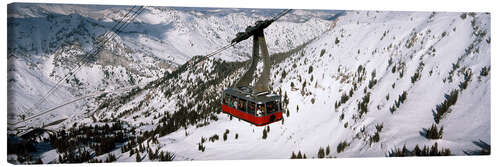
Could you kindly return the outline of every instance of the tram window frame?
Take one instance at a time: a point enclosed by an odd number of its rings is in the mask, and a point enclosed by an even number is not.
[[[224,96],[224,97],[223,101],[225,105],[230,106],[231,96],[229,94],[225,93]]]
[[[245,112],[247,111],[246,103],[247,105],[247,100],[242,98],[239,98],[238,100],[238,104],[237,109]],[[243,104],[243,108],[242,106]]]
[[[279,101],[278,99],[277,104],[277,108],[278,106],[277,111],[277,112],[281,112],[282,110],[282,105],[283,105],[280,99]]]
[[[267,114],[266,110],[265,103],[263,104],[257,104],[256,110],[257,109],[256,111],[260,108],[262,108],[259,106],[263,106],[264,111],[263,109],[262,111],[262,115],[260,115],[256,112],[256,115],[259,116],[266,116]]]
[[[250,114],[255,116],[256,114],[256,109],[257,107],[255,102],[249,100],[247,103],[247,112]],[[251,106],[253,106],[253,110],[251,110]]]
[[[275,101],[270,101],[265,103],[266,105],[265,104],[266,111],[270,110],[271,111],[267,112],[267,114],[271,114],[276,113],[279,111],[279,101],[277,100]],[[271,107],[268,107],[268,105],[271,105]]]
[[[234,105],[234,102],[238,100],[239,99],[235,96],[231,96],[231,98],[232,106],[230,103],[230,107],[236,109],[237,109],[236,105]]]

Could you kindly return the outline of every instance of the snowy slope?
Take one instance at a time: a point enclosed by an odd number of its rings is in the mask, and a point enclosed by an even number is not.
[[[234,12],[228,9],[212,14],[201,15],[194,13],[188,8],[148,7],[114,39],[107,43],[103,51],[94,58],[86,58],[86,54],[98,45],[96,40],[103,39],[105,34],[132,7],[128,6],[99,6],[44,4],[28,4],[18,3],[9,5],[9,67],[9,93],[12,97],[9,103],[9,121],[15,122],[61,104],[60,99],[74,99],[80,96],[100,90],[112,90],[138,84],[144,84],[163,76],[166,72],[170,72],[196,55],[204,55],[225,45],[232,39],[234,35],[259,19],[268,18],[281,10],[271,10],[261,13],[251,9]],[[328,20],[317,18],[313,15],[299,14],[292,15],[285,21],[278,21],[266,35],[271,51],[285,51],[305,41],[308,37],[327,29],[329,25]],[[42,118],[28,122],[27,126],[39,126],[65,118],[76,117],[94,110],[96,104],[87,101],[69,105]],[[219,58],[231,61],[248,59],[249,42],[246,41],[218,55]],[[75,75],[64,80],[57,92],[52,95],[40,106],[34,106],[56,83],[78,67],[79,60],[88,60]],[[296,22],[293,16],[301,16],[303,22]],[[287,40],[282,40],[279,36],[286,36]],[[23,76],[36,76],[31,78]]]
[[[288,158],[294,153],[301,152],[309,158],[317,158],[319,149],[329,147],[331,151],[326,157],[355,157],[388,156],[394,149],[406,146],[411,150],[417,144],[421,147],[438,143],[440,148],[449,148],[453,155],[464,155],[466,151],[481,149],[474,142],[483,141],[490,144],[490,74],[482,75],[482,70],[490,67],[490,13],[451,13],[348,11],[334,21],[329,17],[313,12],[298,10],[269,27],[265,32],[267,43],[274,60],[278,60],[277,52],[284,52],[285,58],[275,63],[271,72],[272,89],[288,99],[284,121],[260,128],[220,112],[220,93],[234,83],[248,67],[249,41],[243,42],[211,59],[198,63],[201,55],[226,44],[236,32],[269,13],[261,11],[262,15],[225,9],[225,13],[219,15],[187,8],[178,9],[149,7],[139,19],[141,23],[131,25],[132,29],[113,44],[134,50],[137,54],[130,54],[131,60],[144,61],[138,54],[152,55],[146,58],[166,61],[175,67],[172,72],[145,80],[146,86],[125,92],[104,95],[87,101],[88,117],[83,116],[62,123],[53,130],[67,129],[74,123],[81,125],[89,125],[120,120],[132,126],[139,136],[154,133],[150,139],[142,142],[153,150],[169,151],[175,153],[177,160],[252,159]],[[437,124],[433,113],[454,89],[459,90],[457,101]],[[442,139],[426,139],[424,132],[434,124],[444,129]],[[136,156],[116,148],[111,153],[117,156],[117,161],[136,161]],[[57,152],[53,150],[39,154],[44,162],[57,162]],[[170,126],[174,131],[159,135],[164,124]],[[349,144],[342,152],[337,152],[337,147],[342,141]],[[393,110],[403,92],[407,93],[406,99]],[[141,153],[141,161],[156,161]],[[267,138],[263,140],[263,131],[268,128]],[[95,158],[105,160],[108,153]],[[219,140],[209,141],[215,135],[219,135]],[[379,140],[372,141],[375,134],[379,134]],[[376,125],[384,125],[378,133]],[[161,33],[153,33],[169,27]],[[227,131],[227,140],[222,138]],[[470,72],[470,82],[466,76]],[[463,83],[469,84],[465,89]]]
[[[449,148],[454,155],[463,155],[465,151],[481,149],[472,142],[481,141],[490,142],[490,87],[489,76],[480,76],[481,68],[490,66],[489,35],[489,14],[470,14],[463,20],[460,13],[356,12],[352,11],[339,18],[334,29],[327,32],[304,48],[273,68],[273,87],[275,91],[286,92],[290,101],[287,107],[291,115],[285,118],[284,122],[271,124],[267,139],[262,139],[263,127],[257,127],[223,114],[217,114],[218,119],[203,127],[191,126],[159,138],[161,149],[175,152],[179,160],[188,159],[250,159],[289,158],[291,154],[300,151],[310,157],[316,157],[320,147],[324,148],[328,146],[333,150],[329,157],[350,157],[387,156],[393,149],[405,146],[412,149],[416,144],[430,146],[437,142],[440,148]],[[189,89],[163,89],[163,93],[173,91],[173,97],[163,97],[161,88],[147,91],[134,99],[141,100],[147,94],[153,95],[143,110],[139,109],[134,115],[153,109],[156,113],[180,111],[175,106],[189,105],[192,100],[195,105],[206,104],[191,95]],[[459,89],[459,84],[464,81],[464,74],[469,68],[472,72],[472,78],[467,88],[460,92],[457,102],[445,116],[438,125],[444,127],[443,139],[426,139],[421,133],[434,123],[433,111],[453,89]],[[216,134],[221,137],[228,128],[228,141],[204,142],[205,152],[197,150],[202,138],[208,138]],[[188,81],[188,85],[194,84],[190,78],[206,79],[203,74],[197,73],[194,69],[183,73],[175,80]],[[360,116],[358,103],[366,96],[365,90],[370,93],[370,99],[367,105],[367,112]],[[339,101],[342,94],[348,94],[355,82],[358,87],[345,103],[335,109],[335,103]],[[219,86],[213,86],[209,92],[218,93],[234,81],[234,73]],[[403,91],[407,91],[407,99],[391,114],[390,109]],[[369,138],[375,134],[377,125],[383,125],[380,135],[380,141],[371,143]],[[350,144],[343,152],[337,153],[335,148],[342,140]],[[136,120],[147,124],[156,125],[155,120],[151,116]],[[411,78],[419,70],[421,77],[412,84]],[[368,88],[374,70],[376,84]],[[137,105],[140,101],[128,103],[122,109]],[[460,63],[458,70],[453,70],[452,63]],[[303,96],[300,88],[305,80],[306,84]],[[118,160],[128,161],[129,156],[125,155]],[[468,53],[466,50],[470,45],[474,51]],[[359,66],[363,67],[365,72],[358,73]],[[140,126],[145,130],[150,130],[151,126]],[[456,71],[451,74],[452,80],[447,79],[451,71]],[[236,75],[241,75],[244,70],[238,70]],[[397,71],[391,72],[393,66],[397,66]],[[211,69],[210,65],[198,68]],[[284,70],[288,75],[281,79]],[[290,87],[292,81],[297,89]],[[314,71],[308,73],[310,66]]]

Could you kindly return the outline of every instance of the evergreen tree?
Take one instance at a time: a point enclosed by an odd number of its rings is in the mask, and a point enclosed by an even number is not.
[[[152,152],[151,148],[148,148],[147,154],[148,152],[148,157],[150,160],[154,160],[155,159],[153,151]]]
[[[163,158],[160,158],[160,161],[173,161],[175,158],[175,154],[167,151],[168,152],[164,153],[163,152],[162,150]]]
[[[430,128],[426,130],[426,138],[431,139],[440,139],[442,138],[443,128],[442,126],[439,131],[436,124],[433,124]]]
[[[106,162],[111,162],[116,161],[116,156],[113,154],[109,153],[105,161]]]
[[[429,150],[428,150],[427,146],[424,145],[423,149],[422,150],[422,155],[425,155],[423,154],[428,155]]]
[[[437,142],[434,142],[436,143],[432,146],[431,147],[429,155],[430,153],[430,156],[435,156],[439,155],[438,146]]]
[[[61,158],[61,154],[59,154],[58,159],[59,163],[63,163],[64,161],[62,157]]]
[[[227,140],[227,136],[229,133],[230,132],[229,129],[226,129],[226,130],[223,135],[223,140],[226,141]]]
[[[413,150],[413,153],[411,153],[415,156],[421,156],[421,152],[422,152],[419,147],[418,144],[417,144]]]
[[[442,125],[439,131],[439,135],[438,133],[440,139],[441,137],[442,139],[443,131],[443,127]]]
[[[145,149],[145,147],[141,144],[140,143],[139,150],[141,153],[144,153]]]
[[[402,149],[402,156],[408,156],[408,152],[409,152],[405,144]]]
[[[267,138],[267,132],[265,128],[264,127],[263,134],[262,138],[265,139]]]
[[[159,159],[161,160],[165,158],[164,152],[162,150],[159,155]]]
[[[141,162],[141,157],[139,152],[137,152],[136,157],[136,162]]]
[[[349,144],[345,141],[343,141],[339,143],[337,147],[337,153],[339,153],[343,152],[345,148],[349,146]]]
[[[326,148],[326,155],[329,155],[330,153],[330,148],[329,144]]]
[[[321,146],[320,148],[317,155],[319,159],[320,158],[324,158],[325,156],[325,152],[323,148]]]
[[[134,149],[133,148],[131,149],[130,150],[129,156],[132,156],[134,153]]]

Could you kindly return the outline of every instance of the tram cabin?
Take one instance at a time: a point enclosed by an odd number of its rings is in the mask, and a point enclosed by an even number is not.
[[[281,97],[275,94],[253,95],[250,93],[252,89],[245,87],[240,88],[229,88],[223,91],[222,107],[222,111],[229,114],[233,116],[244,120],[253,124],[257,126],[263,126],[283,119],[282,115],[281,106]]]

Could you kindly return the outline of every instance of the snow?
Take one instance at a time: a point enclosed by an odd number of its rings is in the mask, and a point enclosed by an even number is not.
[[[69,99],[104,88],[108,90],[136,84],[129,78],[135,78],[136,82],[145,83],[155,80],[166,72],[171,72],[176,66],[183,64],[196,55],[203,55],[224,45],[239,31],[243,30],[245,26],[251,24],[259,18],[266,18],[261,15],[250,17],[244,12],[234,13],[230,10],[224,10],[225,15],[210,14],[202,17],[194,16],[190,12],[186,13],[183,8],[149,7],[132,23],[128,25],[124,32],[106,44],[107,48],[95,63],[85,64],[68,82],[64,81],[57,94],[64,94],[50,99],[39,108],[31,105],[40,101],[41,97],[62,78],[66,76],[77,67],[77,60],[94,47],[91,42],[108,30],[113,24],[109,20],[123,17],[128,9],[123,7],[47,4],[28,4],[22,3],[9,5],[9,54],[16,56],[8,58],[11,63],[20,59],[33,66],[29,72],[40,76],[25,82],[12,82],[11,87],[17,85],[21,87],[34,87],[29,89],[21,89],[12,88],[12,92],[27,97],[24,104],[17,103],[9,110],[13,113],[9,120],[19,119],[19,114],[29,109],[32,113],[27,113],[28,116],[60,104],[57,99]],[[273,27],[274,30],[266,33],[270,44],[275,51],[284,51],[305,40],[304,38],[323,30],[329,22],[319,19],[313,19],[306,24],[299,24],[278,22],[279,27]],[[224,52],[216,57],[231,61],[248,59],[246,50],[242,50],[249,42],[245,42]],[[292,42],[278,40],[285,33],[288,38],[297,39]],[[46,87],[35,87],[41,78]],[[290,37],[294,32],[302,32],[299,36]],[[67,115],[62,112],[57,112],[52,115]],[[14,68],[24,68],[19,65],[10,65]],[[123,56],[118,58],[108,58],[107,56]],[[71,110],[79,110],[80,106],[75,106]],[[57,118],[44,118],[49,122]],[[43,70],[43,75],[38,73],[37,69]],[[38,91],[35,93],[28,93],[27,90]],[[23,76],[13,72],[12,76],[16,75]],[[26,77],[18,80],[26,80]]]
[[[440,148],[449,148],[454,155],[464,155],[464,151],[480,149],[472,142],[479,141],[491,142],[490,76],[480,76],[481,68],[490,66],[490,15],[486,13],[477,13],[464,19],[460,18],[461,13],[346,11],[338,18],[339,11],[322,11],[294,10],[264,31],[270,54],[289,50],[318,36],[304,48],[273,67],[271,71],[272,91],[286,93],[289,100],[287,107],[291,116],[284,115],[284,121],[269,124],[270,131],[266,139],[261,138],[265,127],[258,127],[221,113],[216,115],[218,120],[202,127],[190,126],[159,138],[159,145],[151,144],[151,148],[176,153],[176,160],[263,159],[291,158],[292,153],[303,152],[310,158],[317,157],[318,149],[329,146],[331,150],[329,157],[374,157],[387,156],[389,152],[404,145],[411,149],[417,144],[422,147],[438,143]],[[86,65],[75,76],[84,86],[72,82],[66,83],[51,96],[44,108],[58,104],[59,99],[71,99],[99,89],[109,90],[161,80],[165,72],[171,72],[197,55],[204,55],[227,44],[237,33],[258,19],[273,17],[273,10],[247,10],[147,7],[145,11],[126,31],[110,43],[105,56],[120,63],[107,63],[104,58]],[[93,47],[88,41],[102,33],[110,26],[109,20],[123,14],[126,9],[77,6],[71,10],[59,9],[72,6],[41,6],[39,11],[29,5],[14,6],[15,12],[8,17],[13,20],[8,29],[30,23],[45,24],[45,28],[36,32],[26,29],[20,29],[14,32],[15,36],[25,37],[46,32],[47,36],[35,36],[33,40],[9,40],[10,62],[15,71],[9,73],[9,80],[14,77],[15,83],[9,83],[9,99],[27,101],[9,109],[9,120],[15,120],[17,115],[31,106],[60,78],[74,68],[76,64],[62,64],[66,61],[72,61],[72,52],[80,53]],[[63,118],[70,118],[52,129],[64,128],[75,122],[83,124],[95,124],[88,115],[111,119],[117,114],[136,108],[134,112],[119,119],[137,127],[139,131],[152,131],[159,122],[157,116],[167,112],[171,114],[193,102],[195,96],[190,88],[195,88],[199,81],[206,82],[218,77],[215,63],[224,61],[229,62],[249,60],[251,41],[247,40],[194,67],[190,67],[159,85],[144,90],[124,102],[102,109],[97,109],[103,100],[89,99],[25,124],[31,127]],[[50,30],[51,21],[37,20],[26,21],[21,19],[44,18],[43,12],[61,14],[55,20],[62,21],[71,14],[82,13],[66,26],[55,27],[64,33],[84,22],[88,25],[95,21],[99,26],[88,26],[89,34],[70,36],[80,44],[56,49],[32,41],[57,41],[61,37]],[[453,89],[459,89],[459,84],[464,81],[464,70],[472,70],[472,77],[467,88],[460,92],[456,103],[437,126],[444,126],[443,138],[436,140],[427,139],[421,133],[435,123],[433,111]],[[216,84],[210,85],[200,95],[204,97],[215,96],[237,80],[247,69],[239,67]],[[368,112],[359,117],[358,105],[366,94],[364,89],[371,94],[367,106]],[[119,148],[112,152],[121,161],[135,161],[135,156],[120,152]],[[406,100],[391,114],[390,108],[405,90],[408,94]],[[336,108],[335,104],[353,88],[353,82],[358,87],[345,103]],[[383,124],[379,142],[370,143],[370,136],[376,132],[375,126]],[[55,160],[58,154],[53,150],[41,154],[44,162]],[[336,151],[337,145],[344,140],[350,144],[341,154]],[[421,68],[421,78],[412,83],[410,78],[418,71],[420,62],[424,64]],[[207,139],[204,153],[197,149],[202,137]],[[358,82],[358,67],[364,67],[363,81]],[[377,83],[371,88],[367,88],[374,72]],[[125,91],[106,95],[107,98],[120,97]],[[402,67],[404,63],[404,69],[400,78],[400,69],[393,73],[392,66]],[[191,110],[208,103],[196,101]],[[207,140],[216,133],[220,139],[213,142]],[[230,131],[225,142],[222,137],[226,130]],[[157,68],[160,63],[168,64],[166,68]],[[452,64],[459,62],[459,69],[454,69]],[[470,45],[473,49],[469,54],[465,51]],[[146,155],[141,154],[145,161],[150,161]],[[64,42],[56,42],[52,45],[60,46]],[[256,68],[262,71],[262,62]],[[486,33],[483,38],[480,34],[481,30]],[[288,74],[281,79],[284,70]],[[106,155],[101,155],[98,159],[105,159]],[[334,17],[338,20],[325,19]],[[306,84],[302,93],[304,80]]]
[[[353,12],[341,17],[335,28],[303,49],[306,55],[302,57],[297,54],[275,67],[271,74],[283,68],[289,73],[281,84],[275,78],[273,87],[287,92],[290,100],[290,117],[285,117],[284,124],[276,123],[270,125],[271,130],[267,139],[261,139],[263,127],[255,127],[243,121],[228,120],[227,115],[220,115],[219,120],[205,127],[187,129],[188,136],[181,130],[162,138],[160,143],[170,143],[161,148],[195,159],[203,160],[210,159],[260,159],[287,158],[291,156],[291,152],[301,151],[310,157],[315,157],[319,148],[329,146],[334,149],[343,140],[351,144],[343,153],[332,152],[333,157],[357,157],[386,156],[393,148],[400,148],[404,145],[413,148],[416,144],[429,146],[436,142],[443,148],[450,148],[453,154],[463,155],[465,150],[479,149],[471,142],[480,140],[490,142],[490,86],[488,77],[477,80],[480,67],[489,66],[489,45],[483,42],[479,46],[480,52],[462,61],[464,66],[472,68],[474,75],[471,86],[462,92],[452,110],[439,125],[444,127],[444,138],[437,140],[429,140],[420,134],[424,128],[429,128],[434,122],[432,110],[444,100],[444,96],[457,86],[462,77],[457,75],[454,82],[443,84],[442,79],[448,76],[452,64],[465,51],[457,48],[465,48],[472,42],[470,20],[463,20],[459,18],[460,13],[437,13],[432,21],[428,21],[429,13],[383,12],[370,15],[372,20],[364,20]],[[350,90],[350,85],[337,81],[336,67],[341,67],[352,75],[359,65],[366,67],[367,79],[372,71],[376,69],[378,82],[373,88],[368,90],[372,96],[369,104],[368,113],[358,120],[351,119],[357,112],[356,104],[365,94],[361,91],[367,83],[361,84],[350,100],[338,109],[334,109],[333,104],[340,98],[341,92]],[[298,76],[309,81],[311,74],[319,85],[316,89],[313,84],[306,86],[306,90],[311,92],[311,96],[303,97],[299,91],[291,90],[290,82],[301,85],[297,80]],[[375,124],[383,124],[380,142],[370,145],[366,138],[356,138],[360,128],[366,127],[367,136],[375,133]],[[231,130],[227,141],[205,142],[206,152],[199,152],[196,147],[202,137],[208,138],[214,134],[222,135],[225,129]],[[402,61],[406,63],[406,70],[403,78],[391,73],[387,63],[390,55],[394,62]],[[404,91],[408,91],[408,98],[393,115],[389,112],[392,102]],[[410,78],[415,72],[420,61],[424,62],[421,79],[414,84],[410,83]],[[419,34],[415,46],[408,49],[402,44],[411,37],[412,32]],[[489,22],[484,14],[480,14],[485,28],[489,33]],[[436,56],[431,56],[427,51],[431,46],[436,49]],[[352,24],[358,19],[369,23],[361,25]],[[294,69],[290,68],[294,62],[303,63]],[[306,73],[310,65],[315,68],[312,74]],[[338,121],[341,112],[345,113],[344,121]],[[383,40],[379,39],[386,30],[390,31]],[[326,50],[325,56],[319,57],[321,48]],[[341,38],[338,46],[334,42],[335,37]],[[447,36],[440,38],[442,31],[448,32]],[[239,134],[239,139],[231,138],[235,133]],[[311,104],[311,97],[316,99],[315,104]],[[348,128],[344,128],[344,122],[348,122]],[[426,30],[431,30],[431,34],[426,34]],[[432,68],[433,75],[428,74]],[[389,100],[384,99],[389,94]],[[397,40],[390,40],[393,36]],[[297,113],[296,106],[300,108]],[[356,55],[359,48],[360,54]]]

